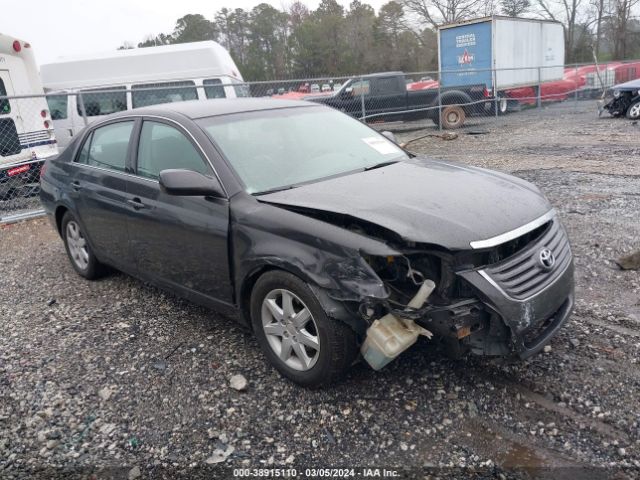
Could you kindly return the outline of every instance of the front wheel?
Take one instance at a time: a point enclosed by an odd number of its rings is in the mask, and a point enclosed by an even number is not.
[[[637,101],[631,104],[628,108],[626,112],[626,118],[634,120],[640,119],[640,100],[637,100]]]
[[[253,328],[259,344],[268,360],[282,375],[299,384],[308,387],[317,387],[329,384],[341,376],[352,363],[358,353],[355,332],[342,322],[329,318],[315,296],[306,284],[296,276],[280,271],[271,271],[264,274],[257,282],[251,294],[251,316]]]

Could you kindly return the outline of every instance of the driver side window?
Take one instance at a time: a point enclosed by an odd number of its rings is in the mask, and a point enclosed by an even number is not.
[[[157,179],[161,171],[167,169],[186,169],[208,175],[212,174],[211,170],[195,147],[183,133],[174,127],[162,123],[151,121],[144,121],[139,141],[137,161],[137,174],[146,178]]]

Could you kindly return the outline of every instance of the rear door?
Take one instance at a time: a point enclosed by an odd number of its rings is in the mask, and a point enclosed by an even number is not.
[[[19,133],[23,132],[23,127],[17,100],[3,99],[0,102],[0,163],[10,163],[21,159],[19,156],[22,150],[19,137]],[[8,70],[0,70],[0,96],[10,96],[14,94],[13,84]]]
[[[158,179],[159,172],[166,169],[186,169],[213,176],[211,165],[185,129],[172,122],[158,119],[146,120],[142,124],[136,156],[136,175],[128,180],[128,194],[132,212],[128,217],[128,228],[132,251],[140,274],[172,288],[180,290],[189,297],[204,297],[227,303],[233,302],[229,270],[228,247],[229,207],[227,199],[167,195],[160,190]]]
[[[136,121],[129,119],[114,122],[98,127],[88,135],[74,161],[71,183],[69,190],[76,206],[76,211],[94,249],[99,258],[126,271],[131,271],[132,260],[129,246],[126,217],[133,211],[127,202],[126,183],[128,176],[127,167],[131,153],[131,140]]]

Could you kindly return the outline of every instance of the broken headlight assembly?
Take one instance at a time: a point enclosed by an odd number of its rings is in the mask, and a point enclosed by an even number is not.
[[[371,322],[361,349],[364,359],[376,370],[383,367],[416,342],[419,335],[431,338],[434,333],[454,344],[458,351],[462,351],[459,342],[487,325],[488,315],[481,303],[454,273],[452,267],[452,258],[445,254],[425,254],[421,253],[398,256],[367,258],[367,262],[378,275],[389,291],[389,297],[384,301],[373,305],[366,303],[361,304],[361,314],[367,321]]]

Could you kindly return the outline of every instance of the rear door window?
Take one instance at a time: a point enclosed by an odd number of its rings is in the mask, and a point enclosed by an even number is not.
[[[132,86],[132,106],[135,108],[159,104],[193,100],[197,100],[198,97],[195,85],[193,81],[177,81],[175,82],[168,82],[148,84],[140,84]]]
[[[225,98],[226,96],[222,82],[220,79],[207,79],[203,80],[205,95],[207,99]]]
[[[383,77],[375,79],[374,83],[375,89],[374,93],[382,95],[387,94],[393,94],[401,92],[401,88],[398,82],[398,77]]]
[[[131,134],[133,130],[134,121],[126,121],[111,124],[98,128],[86,139],[84,144],[76,161],[91,166],[109,169],[123,172],[125,171],[127,155]]]
[[[0,156],[8,156],[20,154],[22,149],[15,123],[11,118],[0,118]]]
[[[137,160],[137,173],[141,176],[152,179],[157,179],[161,171],[167,169],[184,169],[206,174],[212,174],[211,170],[195,147],[185,135],[179,130],[163,123],[151,121],[144,121],[140,136]]]
[[[49,110],[52,120],[58,120],[67,119],[68,115],[67,110],[68,95],[49,95],[46,97],[47,101]]]
[[[11,111],[11,107],[8,99],[4,99],[0,100],[0,115],[2,115],[9,114]],[[7,96],[7,91],[3,80],[0,77],[0,96]]]
[[[77,104],[77,111],[79,115],[83,116],[81,100],[84,104],[85,111],[88,117],[95,116],[106,115],[117,112],[124,111],[127,109],[126,93],[126,87],[112,87],[97,89],[83,90],[79,96]]]

